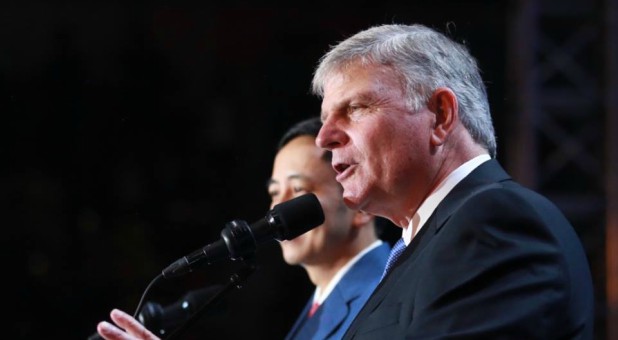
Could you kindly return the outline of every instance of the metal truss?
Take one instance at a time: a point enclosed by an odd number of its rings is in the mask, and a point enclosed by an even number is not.
[[[588,0],[512,0],[509,9],[509,44],[508,59],[510,116],[506,155],[507,168],[521,182],[543,193],[556,203],[573,223],[587,251],[597,292],[597,338],[618,339],[618,194],[617,185],[618,134],[617,73],[617,0],[594,1]]]

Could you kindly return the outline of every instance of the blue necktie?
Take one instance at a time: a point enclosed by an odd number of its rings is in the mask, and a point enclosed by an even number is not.
[[[403,238],[400,238],[394,245],[391,251],[384,270],[381,280],[384,278],[391,268],[392,266],[403,252],[406,248],[405,242],[404,242]]]

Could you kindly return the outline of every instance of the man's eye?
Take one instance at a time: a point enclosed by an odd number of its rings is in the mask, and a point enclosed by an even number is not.
[[[303,192],[307,191],[302,187],[294,187],[294,192],[296,193]]]
[[[348,108],[348,116],[352,119],[358,118],[360,117],[366,112],[367,106],[358,104],[353,104],[355,105],[350,105]]]
[[[271,198],[276,196],[278,195],[278,191],[277,191],[271,190],[273,191],[269,191],[268,194]]]

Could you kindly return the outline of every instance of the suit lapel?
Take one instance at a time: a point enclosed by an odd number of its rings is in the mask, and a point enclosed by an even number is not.
[[[512,179],[503,169],[496,160],[489,160],[478,167],[452,189],[432,214],[418,233],[413,239],[395,265],[398,266],[408,260],[412,261],[421,253],[423,248],[430,242],[433,237],[466,199],[482,189],[486,188],[498,182]]]
[[[319,320],[320,325],[317,332],[313,338],[322,339],[328,338],[328,336],[336,330],[338,326],[342,323],[349,313],[348,301],[344,297],[338,287],[332,291],[328,298],[326,299],[325,304],[321,306],[317,313],[309,320],[310,323],[312,319]]]
[[[389,251],[387,244],[382,244],[365,255],[356,262],[337,284],[321,306],[311,318],[307,318],[307,314],[312,303],[311,299],[305,307],[301,316],[296,322],[286,338],[289,339],[298,336],[301,338],[324,339],[332,337],[339,331],[341,326],[351,314],[355,301],[366,294],[368,285],[374,286],[378,279]]]
[[[386,278],[382,280],[376,288],[366,304],[361,310],[360,314],[368,315],[380,305],[384,298],[390,291],[389,286],[393,286],[399,279],[401,275],[401,271],[397,269],[401,264],[407,261],[414,261],[423,248],[428,244],[435,233],[434,228],[427,228],[423,227],[406,248],[402,254],[393,266]],[[428,225],[434,225],[432,216],[427,222]]]
[[[365,255],[355,264],[350,269],[337,285],[325,301],[323,308],[318,309],[318,313],[314,317],[320,317],[320,327],[318,332],[314,338],[319,339],[324,339],[332,336],[351,313],[351,304],[362,295],[364,295],[369,284],[375,285],[374,277],[377,282],[377,279],[381,273],[382,267],[390,248],[385,243]]]
[[[310,298],[308,302],[303,309],[303,310],[299,317],[298,317],[290,331],[288,333],[285,339],[291,339],[295,338],[297,334],[301,329],[305,323],[309,322],[310,319],[307,316],[312,304],[313,298]]]

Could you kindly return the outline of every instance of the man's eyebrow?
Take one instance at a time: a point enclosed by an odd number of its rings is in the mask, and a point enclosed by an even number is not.
[[[307,176],[300,174],[294,174],[290,175],[286,178],[287,180],[296,179],[307,179]],[[272,178],[271,178],[266,181],[266,187],[268,187],[273,184],[279,184],[279,181],[276,180]]]
[[[375,90],[366,90],[364,91],[356,94],[356,95],[354,99],[359,100],[367,101],[371,101],[375,100],[378,96]]]
[[[374,102],[378,96],[375,90],[370,89],[355,94],[351,97],[342,100],[334,105],[334,111],[340,111],[349,107],[352,103],[356,101],[369,102]],[[320,113],[320,119],[324,124],[327,114],[323,110]]]
[[[288,180],[293,179],[306,179],[307,177],[307,176],[300,174],[292,174],[287,177]]]

